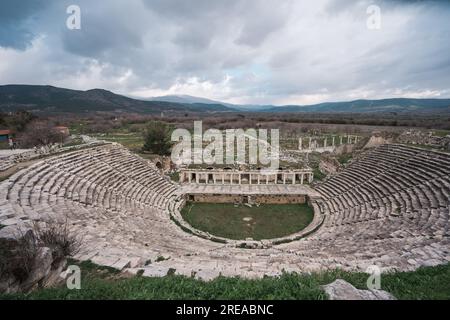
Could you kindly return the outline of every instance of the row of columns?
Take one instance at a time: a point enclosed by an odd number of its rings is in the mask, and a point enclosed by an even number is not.
[[[233,185],[235,184],[240,185],[247,179],[247,184],[254,185],[269,184],[298,184],[311,183],[313,180],[313,172],[280,172],[275,174],[271,174],[238,172],[216,172],[194,171],[182,171],[180,174],[180,183],[212,184]]]
[[[313,138],[312,137],[308,137],[309,140],[307,148],[303,148],[303,138],[299,138],[299,149],[300,151],[305,150],[312,150],[318,148],[317,141],[318,140],[313,140]],[[359,137],[354,135],[347,135],[347,144],[356,144],[358,141]],[[335,147],[336,145],[336,140],[334,135],[331,140],[331,147]],[[329,146],[328,142],[328,138],[325,138],[323,147],[326,148]],[[340,140],[339,145],[343,145],[343,136],[340,136]]]

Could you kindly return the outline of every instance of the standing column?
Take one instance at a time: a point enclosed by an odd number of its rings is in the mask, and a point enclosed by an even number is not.
[[[332,139],[332,145],[334,148],[335,144],[335,136],[333,136]]]
[[[302,142],[303,139],[301,138],[299,138],[299,150],[301,151],[303,149]]]
[[[192,173],[188,172],[188,182],[191,183],[192,181]]]
[[[200,175],[197,171],[196,176],[196,183],[199,184],[200,180]]]
[[[302,172],[301,177],[301,183],[303,186],[304,182],[304,175]]]
[[[312,139],[313,138],[309,137],[309,151],[311,151],[312,143]]]
[[[285,186],[286,182],[286,175],[287,174],[283,173],[283,183]]]
[[[296,175],[295,172],[292,176],[292,184],[296,185],[295,184],[296,180]]]
[[[343,143],[343,136],[340,136],[340,145],[344,144]]]
[[[325,138],[324,143],[324,148],[328,147],[327,146],[327,138]]]
[[[251,186],[252,182],[252,176],[250,172],[249,174],[249,183]]]
[[[239,185],[241,185],[242,182],[241,178],[242,180],[241,175],[241,173],[239,173],[238,176]]]
[[[270,184],[269,183],[269,176],[270,175],[266,174],[266,185]]]
[[[257,184],[260,185],[260,178],[261,174],[259,173],[258,172],[257,180]]]
[[[225,178],[224,178],[225,174],[223,172],[222,174],[222,185],[226,184],[225,183],[224,179],[225,180]]]

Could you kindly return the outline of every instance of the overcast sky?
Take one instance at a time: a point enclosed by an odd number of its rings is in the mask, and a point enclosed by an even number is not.
[[[130,96],[149,97],[170,94],[187,94],[234,103],[257,104],[309,104],[326,101],[337,101],[364,98],[410,97],[417,98],[450,98],[450,1],[352,0],[93,0],[0,0],[0,84],[46,84],[77,89],[102,88]],[[81,10],[81,30],[69,30],[66,25],[68,5],[77,4]],[[381,29],[368,29],[367,20],[373,16],[367,13],[368,7],[374,4],[381,9]]]

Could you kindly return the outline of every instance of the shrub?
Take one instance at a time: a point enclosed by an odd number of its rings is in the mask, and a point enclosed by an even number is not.
[[[53,222],[51,223],[47,223],[45,228],[41,228],[37,222],[34,226],[34,230],[38,241],[42,246],[48,247],[52,250],[53,262],[53,266],[58,266],[60,262],[64,260],[67,257],[72,257],[79,252],[82,243],[82,239],[70,232],[68,227],[68,223],[57,223]]]

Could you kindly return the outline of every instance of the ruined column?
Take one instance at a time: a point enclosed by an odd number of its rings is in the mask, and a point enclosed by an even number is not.
[[[313,138],[309,137],[309,151],[311,151],[312,145],[312,139]]]

